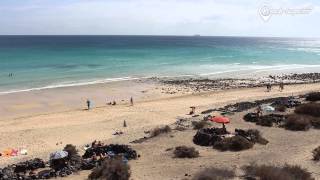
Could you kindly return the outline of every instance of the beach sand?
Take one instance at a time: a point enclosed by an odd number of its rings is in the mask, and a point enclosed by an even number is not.
[[[220,107],[231,103],[282,96],[296,95],[320,90],[320,83],[293,85],[287,86],[282,93],[276,89],[271,92],[265,92],[265,88],[250,88],[223,90],[213,92],[164,94],[161,88],[167,88],[155,83],[129,81],[87,86],[64,88],[4,95],[0,96],[0,111],[2,115],[0,122],[0,151],[9,148],[28,148],[28,155],[9,158],[0,157],[0,167],[16,162],[36,157],[47,159],[51,152],[62,149],[65,145],[70,143],[75,145],[83,152],[83,146],[95,140],[99,140],[109,143],[129,144],[142,156],[138,159],[130,161],[132,173],[132,179],[143,180],[184,179],[186,174],[191,175],[206,167],[222,167],[237,168],[237,172],[241,166],[251,162],[283,164],[298,164],[312,172],[315,178],[319,179],[320,166],[311,160],[312,156],[311,151],[320,144],[319,131],[312,129],[306,132],[293,132],[278,128],[261,127],[251,123],[243,122],[242,117],[245,112],[240,113],[230,116],[232,123],[226,127],[232,131],[236,128],[254,128],[260,130],[270,142],[267,146],[256,145],[250,150],[238,152],[220,152],[209,147],[201,147],[193,144],[192,138],[196,131],[191,129],[181,132],[175,131],[169,134],[153,138],[141,144],[128,143],[147,135],[143,132],[163,125],[172,124],[180,117],[188,117],[189,107],[195,105],[197,114],[204,110]],[[193,159],[179,159],[173,158],[172,151],[165,151],[169,148],[173,148],[179,145],[187,145],[195,147],[200,151],[200,157]],[[64,179],[85,179],[90,171],[84,171],[77,175],[73,175]],[[89,111],[84,110],[87,97],[94,102],[95,108]],[[120,103],[115,106],[105,105],[106,99],[115,100]],[[134,106],[130,106],[128,100],[132,95],[135,100]],[[124,135],[116,136],[112,134],[118,131],[123,131]],[[124,119],[129,127],[122,127]]]

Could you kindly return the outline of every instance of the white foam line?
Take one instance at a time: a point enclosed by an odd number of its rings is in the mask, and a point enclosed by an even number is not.
[[[81,82],[68,82],[70,83],[65,82],[60,84],[54,85],[50,85],[42,87],[33,88],[25,89],[12,90],[1,92],[0,91],[0,95],[1,95],[24,92],[35,91],[58,88],[68,87],[81,86],[89,85],[100,84],[119,81],[126,81],[142,79],[146,79],[154,77],[163,78],[173,78],[186,77],[207,76],[221,74],[235,72],[250,70],[254,70],[255,73],[259,72],[268,71],[274,71],[285,70],[294,69],[309,68],[320,67],[320,65],[305,65],[297,64],[283,65],[265,66],[261,65],[246,66],[246,70],[238,67],[243,67],[246,65],[237,65],[233,64],[234,67],[235,65],[238,69],[206,73],[190,75],[190,74],[179,75],[173,76],[158,76],[138,77],[134,78],[132,77],[110,78],[91,81]]]
[[[227,71],[223,71],[208,73],[204,73],[200,74],[200,76],[204,76],[213,75],[227,73],[240,71],[242,70],[229,70]]]
[[[41,90],[58,88],[67,87],[83,86],[88,85],[100,84],[104,83],[122,81],[136,80],[138,79],[149,78],[147,77],[137,78],[127,77],[124,77],[120,78],[112,78],[99,80],[84,82],[77,82],[65,83],[54,85],[50,85],[42,87],[25,89],[17,90],[12,90],[8,91],[0,92],[0,96],[1,95],[16,93],[33,91],[37,91]]]

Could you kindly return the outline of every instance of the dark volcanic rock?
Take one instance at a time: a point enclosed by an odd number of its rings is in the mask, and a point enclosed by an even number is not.
[[[116,155],[123,155],[126,159],[130,160],[132,159],[136,159],[137,157],[137,152],[129,147],[128,145],[122,145],[114,144],[110,144],[110,145],[93,148],[88,148],[83,156],[84,159],[89,158],[91,158],[94,154],[98,156],[105,153],[111,152],[115,154]]]

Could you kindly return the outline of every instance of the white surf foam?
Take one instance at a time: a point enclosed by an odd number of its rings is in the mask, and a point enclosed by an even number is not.
[[[149,78],[147,77],[134,78],[132,77],[123,77],[119,78],[112,78],[102,79],[89,81],[85,81],[79,82],[81,81],[69,82],[65,82],[58,84],[54,84],[46,86],[40,87],[31,88],[23,89],[19,89],[6,91],[0,92],[0,95],[16,93],[23,92],[36,91],[48,89],[52,89],[66,87],[82,86],[89,85],[99,84],[111,82],[124,81],[135,80],[145,78]]]

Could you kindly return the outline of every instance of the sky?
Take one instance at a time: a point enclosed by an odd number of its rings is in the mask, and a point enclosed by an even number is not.
[[[0,34],[3,35],[193,35],[198,34],[206,36],[261,36],[284,37],[320,37],[320,0],[273,0],[264,1],[258,0],[0,0]],[[269,13],[272,11],[272,15],[260,16],[265,12],[266,6]],[[283,11],[279,14],[279,9]],[[302,9],[307,10],[302,13]]]

